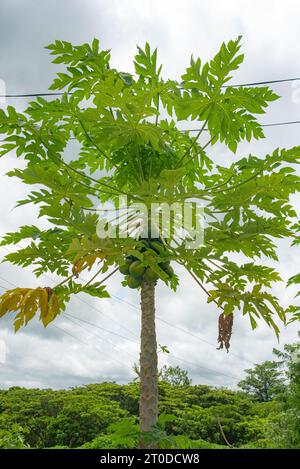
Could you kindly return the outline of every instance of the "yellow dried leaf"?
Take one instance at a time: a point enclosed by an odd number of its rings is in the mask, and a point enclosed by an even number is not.
[[[48,308],[49,294],[47,289],[45,288],[43,289],[41,289],[39,299],[40,311],[41,313],[40,318],[46,317],[48,313]]]
[[[48,310],[47,315],[41,318],[44,326],[46,327],[50,322],[54,320],[57,315],[59,314],[60,310],[59,302],[57,297],[55,293],[52,293],[51,297],[48,304]]]
[[[40,310],[40,318],[45,326],[54,319],[59,312],[60,308],[57,296],[54,293],[50,287],[43,288],[39,287],[35,289],[25,288],[18,288],[5,292],[0,298],[0,318],[8,312],[18,312],[15,317],[14,323],[15,331],[16,331],[22,326],[27,324],[35,315],[39,307]]]

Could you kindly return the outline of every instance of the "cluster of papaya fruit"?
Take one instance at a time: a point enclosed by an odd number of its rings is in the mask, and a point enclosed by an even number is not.
[[[159,275],[150,267],[145,267],[141,261],[134,256],[127,256],[124,263],[119,267],[119,271],[126,277],[127,285],[131,288],[137,288],[142,285],[142,281],[155,282],[159,279]],[[150,249],[158,255],[165,256],[165,248],[160,238],[156,238],[154,239],[142,239],[141,242],[142,247],[140,248],[140,252],[144,252],[148,249]],[[163,261],[158,263],[159,267],[167,274],[169,278],[172,278],[174,274],[174,270],[171,266],[169,261]]]

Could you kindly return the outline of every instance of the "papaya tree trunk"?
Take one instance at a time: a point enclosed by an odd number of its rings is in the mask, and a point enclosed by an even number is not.
[[[140,406],[139,410],[140,420],[140,430],[148,433],[157,422],[158,412],[158,380],[157,357],[157,347],[155,321],[155,283],[143,281],[141,288],[141,338],[140,361]]]

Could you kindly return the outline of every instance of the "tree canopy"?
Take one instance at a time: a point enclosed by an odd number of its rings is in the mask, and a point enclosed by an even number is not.
[[[239,382],[238,386],[259,401],[266,402],[272,400],[278,393],[282,391],[284,387],[283,382],[283,374],[281,369],[280,371],[280,363],[275,361],[266,361],[261,364],[257,364],[254,369],[246,369],[247,377]]]
[[[21,267],[30,266],[38,277],[49,271],[64,278],[56,287],[19,288],[5,292],[0,299],[0,316],[14,310],[16,331],[40,311],[40,320],[45,326],[63,311],[71,295],[81,292],[102,298],[109,295],[102,281],[95,281],[96,275],[84,283],[78,276],[99,264],[98,275],[123,265],[126,256],[132,256],[174,290],[178,286],[179,278],[163,269],[161,263],[173,261],[185,267],[197,283],[227,317],[236,310],[249,317],[252,327],[256,327],[261,317],[278,334],[277,318],[287,322],[286,312],[271,291],[272,283],[281,281],[279,272],[264,264],[265,257],[278,262],[276,239],[295,236],[296,213],[290,202],[290,195],[300,190],[299,178],[295,173],[295,164],[299,163],[300,147],[277,149],[264,157],[248,154],[237,160],[231,157],[241,142],[264,138],[263,129],[258,119],[278,96],[267,86],[232,86],[229,82],[233,73],[243,62],[240,37],[221,46],[219,51],[211,61],[203,64],[199,58],[191,58],[190,64],[177,81],[164,78],[157,57],[157,50],[151,50],[148,43],[137,51],[134,61],[135,74],[122,71],[110,66],[110,50],[101,50],[98,40],[77,47],[66,41],[56,41],[47,47],[56,63],[65,68],[54,79],[51,90],[62,93],[61,97],[49,100],[39,97],[21,114],[10,106],[0,112],[0,132],[4,137],[0,152],[1,158],[13,151],[26,162],[24,169],[12,169],[7,175],[37,188],[16,205],[33,204],[39,206],[39,215],[50,224],[46,230],[36,225],[24,226],[2,238],[1,245],[27,243],[19,249],[4,256],[5,260]],[[205,243],[197,249],[187,249],[174,232],[166,239],[163,252],[155,252],[133,237],[100,239],[97,234],[98,213],[94,210],[98,204],[110,201],[117,207],[119,195],[127,196],[129,205],[139,201],[148,206],[154,202],[172,204],[197,198],[204,205]],[[225,161],[211,154],[217,141],[228,147]],[[239,253],[244,261],[236,262],[231,253]],[[198,130],[194,133],[184,129],[186,123]],[[297,310],[290,308],[291,318],[296,318]],[[122,284],[129,285],[127,277]]]

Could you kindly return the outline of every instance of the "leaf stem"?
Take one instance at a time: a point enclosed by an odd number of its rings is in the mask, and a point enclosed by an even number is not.
[[[84,288],[90,284],[101,272],[101,271],[103,268],[103,267],[102,265],[98,271],[97,271],[95,275],[90,278],[89,281],[88,281],[83,285],[83,289]]]
[[[88,132],[84,124],[81,119],[77,116],[78,121],[82,128],[87,138],[93,146],[97,147],[96,148],[102,156],[110,161],[110,162],[113,166],[113,163],[110,157],[107,155],[106,154],[91,137]]]
[[[196,135],[192,141],[191,145],[189,147],[183,155],[177,164],[175,168],[175,169],[180,166],[182,162],[189,153],[192,148],[193,148],[196,143],[198,139],[202,133],[207,123],[208,119],[206,119],[203,124],[199,131]]]
[[[71,274],[71,275],[62,281],[58,284],[53,287],[53,289],[55,289],[61,286],[70,280],[75,276],[77,275],[75,274]]]

